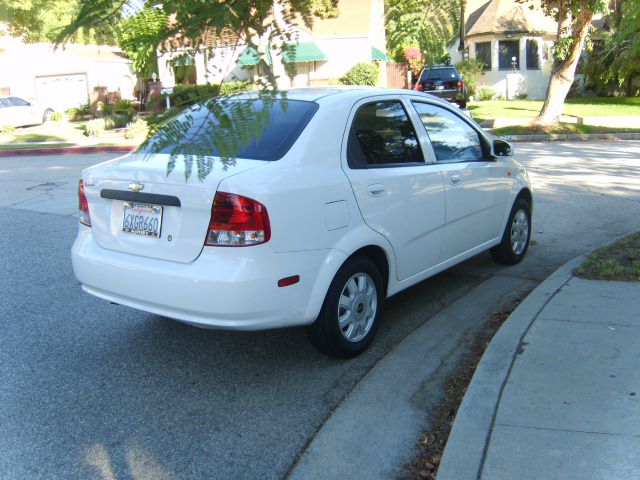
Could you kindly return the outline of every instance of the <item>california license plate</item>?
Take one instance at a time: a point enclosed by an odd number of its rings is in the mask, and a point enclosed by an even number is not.
[[[163,206],[125,202],[123,216],[122,231],[145,236],[149,236],[159,238],[161,233]]]
[[[437,85],[436,88],[438,90],[444,90],[444,85]]]

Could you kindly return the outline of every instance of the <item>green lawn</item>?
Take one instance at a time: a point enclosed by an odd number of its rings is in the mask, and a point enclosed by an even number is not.
[[[20,128],[10,133],[0,134],[0,145],[20,143],[39,142],[81,143],[88,138],[84,135],[84,126],[86,122],[47,122],[47,123],[36,127]]]
[[[564,115],[579,117],[602,116],[640,116],[640,97],[595,97],[593,98],[571,98],[566,100],[563,111]],[[537,116],[543,106],[543,100],[521,100],[503,101],[487,101],[470,103],[469,107],[472,117],[477,121],[498,118],[531,118]]]
[[[98,146],[110,146],[115,145],[136,146],[141,142],[141,138],[133,139],[125,139],[122,131],[117,132],[108,130],[104,136],[93,141],[84,135],[85,122],[50,122],[36,127],[19,128],[10,133],[0,134],[0,150],[23,149],[34,149],[79,146],[89,145]],[[54,142],[44,144],[35,142]]]
[[[640,232],[636,232],[607,246],[601,248],[590,254],[576,270],[575,273],[579,276],[592,279],[625,280],[640,280]]]
[[[499,136],[504,135],[550,134],[596,134],[619,133],[640,133],[640,128],[622,128],[601,126],[587,125],[571,123],[561,123],[557,125],[548,127],[534,127],[526,125],[515,125],[492,129],[491,132],[495,135]]]

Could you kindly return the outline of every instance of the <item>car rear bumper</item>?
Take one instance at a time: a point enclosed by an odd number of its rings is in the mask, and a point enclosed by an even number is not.
[[[200,327],[236,330],[257,330],[310,324],[315,320],[326,291],[325,287],[318,284],[319,273],[327,264],[341,263],[347,256],[336,250],[319,250],[299,252],[273,253],[267,245],[240,248],[206,247],[196,260],[188,264],[160,260],[103,249],[92,239],[91,228],[81,227],[72,249],[72,261],[74,272],[85,291],[100,298],[137,309],[171,318]],[[299,283],[285,287],[277,287],[278,279],[300,275]]]
[[[459,101],[464,99],[464,93],[457,90],[423,90],[424,93],[427,93],[442,99],[449,101]]]

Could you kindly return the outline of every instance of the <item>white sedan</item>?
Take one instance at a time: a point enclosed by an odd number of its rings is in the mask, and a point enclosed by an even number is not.
[[[255,93],[223,98],[219,103],[192,108],[161,131],[140,151],[84,170],[79,184],[80,226],[72,251],[73,270],[85,291],[103,299],[201,327],[250,330],[306,325],[310,341],[322,352],[341,357],[354,357],[369,345],[377,330],[384,299],[489,248],[495,260],[512,265],[523,259],[529,244],[533,200],[530,182],[523,166],[513,159],[509,143],[491,137],[458,109],[430,95],[404,90],[335,87],[291,90],[274,101],[266,101]],[[225,139],[236,135],[240,140],[232,161],[220,152]],[[210,155],[194,154],[194,145],[206,146]]]
[[[7,125],[16,127],[21,126],[41,124],[47,121],[53,112],[52,108],[43,107],[16,96],[0,96],[0,127]]]

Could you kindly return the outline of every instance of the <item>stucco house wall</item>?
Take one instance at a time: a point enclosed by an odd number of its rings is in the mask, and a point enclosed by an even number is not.
[[[508,99],[526,95],[527,98],[540,99],[545,97],[550,78],[553,61],[551,52],[557,33],[557,21],[543,14],[539,0],[524,3],[520,3],[515,0],[468,0],[465,18],[465,45],[464,53],[459,50],[458,40],[447,49],[454,62],[462,61],[464,55],[471,59],[478,59],[478,44],[490,42],[491,68],[482,72],[477,81],[477,86],[485,86],[494,89],[498,95]],[[518,41],[519,68],[500,68],[499,63],[500,43]],[[527,68],[527,40],[537,41],[538,51],[538,68]],[[603,21],[599,16],[593,21],[597,25]],[[582,81],[582,75],[576,75],[576,81]]]
[[[339,17],[331,19],[314,18],[313,25],[309,29],[301,23],[293,27],[295,39],[299,42],[312,42],[325,55],[326,61],[299,62],[295,64],[297,72],[293,79],[289,79],[283,70],[275,72],[279,75],[278,88],[324,85],[335,82],[358,62],[372,62],[372,48],[385,52],[384,7],[384,0],[342,0],[339,4]],[[237,44],[231,43],[213,49],[213,53],[206,63],[202,53],[195,53],[194,58],[197,83],[218,83],[222,81],[245,80],[255,81],[261,74],[255,66],[239,65],[238,61],[247,46],[242,41]],[[159,52],[159,77],[164,87],[173,87],[176,82],[171,60],[179,56],[180,52]],[[383,86],[386,81],[385,62],[379,62],[380,72],[380,82]]]
[[[116,47],[85,45],[67,45],[63,48],[55,49],[49,43],[25,44],[16,38],[3,35],[0,39],[0,88],[3,92],[22,97],[30,101],[42,103],[57,110],[63,110],[89,101],[96,88],[112,92],[120,92],[121,97],[132,99],[137,79],[131,68],[131,63]]]

